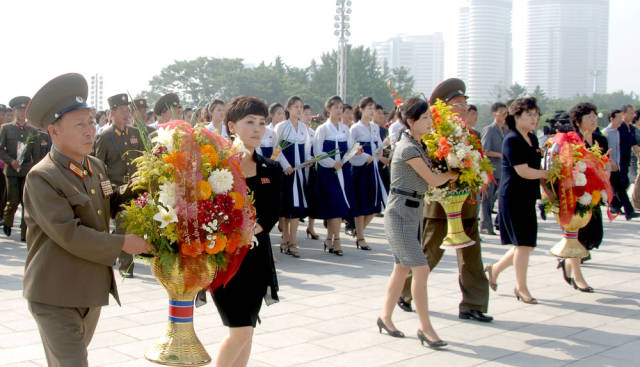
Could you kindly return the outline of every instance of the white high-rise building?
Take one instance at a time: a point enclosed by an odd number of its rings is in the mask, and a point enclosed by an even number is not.
[[[551,98],[571,97],[578,95],[590,95],[594,93],[605,93],[607,86],[609,6],[609,0],[528,0],[528,11],[525,78],[525,85],[531,91],[538,85]]]
[[[512,84],[512,35],[511,26],[512,0],[469,0],[467,6],[461,8],[459,13],[457,76],[465,81],[470,102],[479,104],[492,103],[504,96],[503,90]]]
[[[376,53],[379,62],[386,61],[390,68],[403,67],[409,69],[409,75],[413,77],[414,81],[414,91],[423,93],[428,97],[434,88],[444,77],[444,41],[442,33],[435,33],[431,35],[411,36],[398,36],[382,42],[374,42],[372,46]]]

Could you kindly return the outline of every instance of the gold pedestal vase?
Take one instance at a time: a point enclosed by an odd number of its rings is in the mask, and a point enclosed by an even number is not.
[[[181,265],[180,260],[176,260],[172,266],[164,271],[158,259],[154,258],[151,265],[152,273],[158,281],[166,289],[169,296],[169,320],[165,334],[158,344],[151,347],[145,354],[146,359],[155,363],[171,366],[203,366],[211,363],[211,358],[196,335],[193,326],[193,319],[194,299],[197,293],[212,282],[216,268],[205,259],[201,262],[197,262]],[[185,285],[187,277],[190,285]]]
[[[563,239],[560,241],[550,249],[551,254],[560,258],[583,258],[589,255],[588,250],[583,246],[582,246],[578,240],[578,234],[579,230],[587,225],[591,218],[592,214],[591,210],[583,215],[574,214],[570,222],[566,225],[562,226],[563,230]],[[556,220],[560,223],[559,217],[557,212],[554,212]]]
[[[447,216],[447,234],[440,248],[443,249],[454,249],[467,247],[475,244],[475,241],[467,236],[464,230],[462,220],[462,208],[469,194],[469,191],[457,193],[447,194],[444,199],[438,201],[442,206]]]

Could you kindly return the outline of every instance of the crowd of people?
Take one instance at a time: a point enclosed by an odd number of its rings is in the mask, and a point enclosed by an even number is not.
[[[341,240],[342,229],[354,238],[356,250],[373,250],[366,240],[368,226],[376,215],[384,216],[385,232],[395,260],[377,327],[394,337],[405,337],[392,323],[392,310],[416,311],[419,319],[418,339],[432,348],[447,346],[431,325],[428,312],[427,278],[445,253],[440,247],[447,233],[447,216],[439,202],[423,203],[426,189],[458,179],[455,171],[433,171],[420,138],[431,130],[431,105],[438,99],[444,101],[482,141],[482,150],[492,163],[495,179],[477,199],[466,201],[461,212],[464,231],[476,244],[457,250],[460,291],[459,318],[490,323],[494,318],[488,315],[489,289],[497,290],[499,275],[512,264],[516,275],[515,299],[531,304],[537,303],[527,286],[528,259],[537,242],[537,204],[546,188],[542,183],[549,176],[542,162],[552,131],[540,145],[536,133],[540,123],[540,110],[533,97],[492,104],[493,122],[481,132],[475,129],[478,116],[477,107],[468,104],[464,81],[453,78],[439,84],[428,99],[413,97],[387,112],[371,97],[363,97],[353,108],[336,95],[328,99],[318,115],[297,95],[269,105],[256,97],[240,96],[228,102],[217,99],[200,108],[182,107],[178,94],[164,94],[151,109],[144,98],[131,101],[126,93],[110,96],[108,111],[96,111],[86,104],[86,81],[77,74],[67,74],[48,82],[33,98],[18,96],[0,107],[0,163],[5,166],[0,188],[4,232],[9,237],[18,205],[24,204],[21,240],[26,241],[29,253],[25,269],[25,295],[40,329],[49,365],[86,365],[86,348],[97,322],[100,306],[107,304],[107,292],[118,295],[110,268],[116,259],[121,277],[134,277],[134,255],[150,251],[150,246],[141,238],[126,234],[118,220],[119,202],[112,199],[128,185],[137,167],[133,161],[144,150],[143,137],[169,121],[178,119],[201,125],[227,139],[243,143],[246,151],[241,167],[255,200],[258,244],[228,286],[213,292],[215,303],[230,333],[218,354],[218,366],[245,366],[250,354],[252,337],[263,299],[270,304],[278,301],[276,272],[269,234],[278,227],[280,253],[296,258],[304,257],[298,235],[299,222],[306,221],[306,239],[319,240],[315,227],[323,224],[328,235],[317,244],[327,255],[356,256],[356,252],[345,252]],[[610,153],[610,178],[615,194],[610,210],[631,220],[640,204],[640,186],[632,158],[640,154],[640,137],[635,128],[640,112],[627,105],[610,112],[609,125],[599,132],[596,106],[583,102],[573,107],[562,126],[553,126],[553,131],[576,130],[588,146],[598,145],[603,154]],[[69,288],[91,296],[76,298],[41,290],[38,284],[45,276],[53,288],[79,283],[77,278],[51,277],[43,272],[54,260],[75,270],[102,274],[94,280],[102,285],[91,290],[84,284]],[[593,292],[579,266],[587,258],[558,261],[563,279],[578,291]],[[498,235],[502,243],[513,245],[496,264],[483,265],[480,235]],[[597,248],[603,240],[603,216],[598,208],[587,226],[580,230],[579,241],[589,250]],[[76,335],[61,335],[60,327],[83,325]],[[67,312],[69,307],[84,309],[80,318]],[[632,180],[636,183],[631,200],[626,192]],[[60,213],[48,218],[42,205]],[[47,315],[56,312],[56,324]],[[108,233],[111,218],[114,230]]]

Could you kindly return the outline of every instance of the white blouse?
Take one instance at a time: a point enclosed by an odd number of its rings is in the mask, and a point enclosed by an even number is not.
[[[211,122],[205,126],[207,129],[218,134],[224,138],[227,139],[229,139],[228,131],[227,130],[226,123],[223,122],[221,128],[222,131],[221,132],[217,131],[217,130],[213,122]]]
[[[368,127],[361,121],[359,121],[351,126],[349,142],[352,146],[355,142],[359,142],[363,145],[363,143],[370,143],[374,161],[377,167],[377,158],[375,154],[376,150],[383,144],[380,135],[380,130],[379,126],[372,122],[370,122]],[[353,166],[363,166],[371,155],[363,152],[363,153],[352,158],[350,162]]]

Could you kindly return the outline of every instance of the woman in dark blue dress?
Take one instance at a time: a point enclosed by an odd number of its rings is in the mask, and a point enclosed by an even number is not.
[[[350,161],[353,167],[353,178],[355,193],[354,212],[357,238],[356,247],[365,250],[371,249],[365,242],[364,231],[373,218],[375,214],[380,213],[386,205],[387,195],[379,170],[378,161],[389,164],[389,159],[382,155],[382,142],[379,126],[372,121],[376,104],[372,97],[365,97],[359,103],[354,112],[357,122],[350,127],[350,144],[360,143],[364,153]]]
[[[315,218],[327,220],[327,238],[324,244],[324,250],[339,256],[343,255],[340,239],[340,226],[342,218],[346,218],[353,215],[354,196],[351,172],[351,165],[347,162],[343,164],[342,160],[351,147],[349,143],[349,127],[339,122],[342,116],[343,104],[341,97],[333,96],[326,102],[325,107],[329,114],[327,121],[317,128],[313,142],[313,151],[316,156],[321,156],[333,150],[339,151],[334,157],[321,160],[317,166],[317,172],[315,180],[314,205]]]
[[[293,96],[288,99],[285,112],[288,119],[275,126],[275,142],[282,141],[289,145],[274,159],[279,163],[284,172],[283,193],[281,212],[280,225],[282,232],[281,252],[288,254],[296,258],[300,257],[297,246],[297,231],[299,220],[307,216],[309,206],[306,197],[306,178],[304,174],[304,170],[300,168],[303,163],[311,159],[310,149],[306,149],[311,143],[308,127],[300,120],[303,110],[303,102],[299,97]]]
[[[499,192],[499,218],[501,243],[514,245],[497,263],[487,266],[487,270],[491,288],[496,290],[497,286],[496,281],[499,274],[509,266],[514,265],[517,284],[514,290],[516,298],[526,303],[534,304],[538,301],[530,295],[527,285],[527,271],[530,254],[536,246],[537,238],[537,221],[535,209],[536,200],[540,198],[540,192],[541,180],[548,177],[547,171],[540,169],[542,156],[535,133],[540,117],[539,110],[534,97],[516,99],[509,107],[509,115],[506,121],[511,131],[505,137],[502,150],[503,158],[502,175]]]
[[[267,108],[263,101],[255,97],[241,96],[233,99],[229,104],[225,120],[230,133],[236,139],[240,139],[249,152],[245,153],[240,165],[249,189],[253,194],[256,217],[255,234],[258,244],[249,250],[236,274],[226,286],[221,286],[212,293],[214,301],[224,325],[229,327],[229,335],[221,344],[216,363],[217,366],[246,366],[250,355],[253,332],[259,317],[259,313],[263,299],[268,306],[278,301],[278,287],[269,233],[278,220],[281,190],[281,180],[282,172],[279,164],[258,154],[255,150],[260,144],[266,130],[265,118],[267,114]]]

